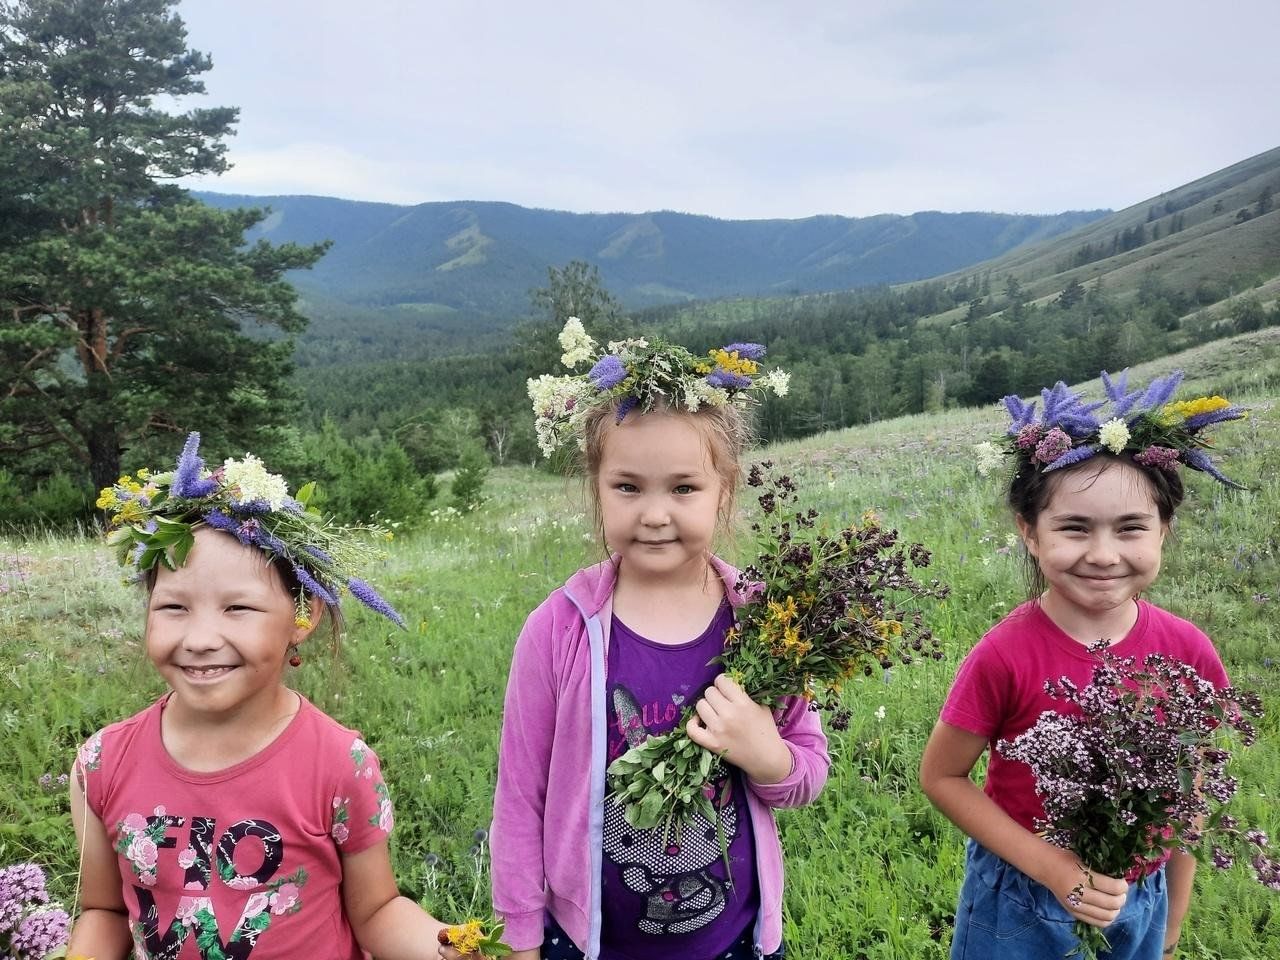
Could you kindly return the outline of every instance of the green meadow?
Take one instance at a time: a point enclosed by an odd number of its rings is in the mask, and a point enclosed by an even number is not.
[[[832,524],[854,520],[867,510],[934,551],[933,574],[952,587],[951,597],[924,610],[947,650],[946,661],[914,664],[855,682],[844,693],[854,716],[847,731],[831,734],[832,771],[827,787],[813,807],[779,812],[786,858],[786,935],[792,956],[828,960],[945,957],[962,867],[962,836],[921,796],[915,774],[921,751],[959,660],[987,627],[1023,598],[1022,559],[995,480],[976,476],[968,456],[969,446],[1001,428],[1001,413],[990,408],[920,416],[824,435],[759,451],[799,479],[803,496]],[[443,510],[390,544],[384,566],[369,576],[407,617],[404,633],[355,609],[341,650],[314,643],[292,681],[339,721],[361,730],[381,756],[398,814],[392,852],[401,887],[442,918],[459,919],[488,910],[487,827],[506,672],[513,642],[527,613],[578,567],[601,558],[578,483],[526,468],[495,469],[482,507],[467,516]],[[139,710],[163,691],[142,649],[142,596],[121,583],[118,568],[93,538],[33,535],[0,539],[0,844],[0,864],[30,859],[46,864],[65,903],[73,900],[77,856],[61,774],[69,769],[76,745],[97,728]],[[1238,811],[1273,836],[1280,836],[1280,738],[1274,713],[1280,702],[1280,411],[1280,362],[1274,345],[1212,383],[1230,382],[1231,398],[1256,408],[1249,420],[1220,428],[1217,439],[1226,472],[1250,485],[1248,492],[1230,492],[1194,473],[1151,599],[1197,623],[1213,637],[1236,684],[1258,690],[1269,710],[1257,745],[1237,753]],[[1272,959],[1280,955],[1280,895],[1259,887],[1245,868],[1219,873],[1201,868],[1180,957]],[[749,537],[741,534],[722,551],[740,561],[750,553]]]

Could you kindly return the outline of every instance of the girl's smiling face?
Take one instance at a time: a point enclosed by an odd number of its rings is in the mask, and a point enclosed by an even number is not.
[[[147,654],[184,707],[201,713],[227,714],[272,704],[279,693],[288,647],[305,639],[310,630],[295,626],[295,603],[279,576],[259,550],[243,545],[229,535],[202,526],[195,531],[195,543],[184,565],[173,571],[160,567],[149,597],[146,625]]]
[[[1048,615],[1057,622],[1102,618],[1132,600],[1153,582],[1161,566],[1162,545],[1168,528],[1160,517],[1151,482],[1141,471],[1123,461],[1111,460],[1100,466],[1089,465],[1071,470],[1058,479],[1048,502],[1032,525],[1020,516],[1017,523],[1029,553],[1035,558],[1049,588],[1042,602]]]

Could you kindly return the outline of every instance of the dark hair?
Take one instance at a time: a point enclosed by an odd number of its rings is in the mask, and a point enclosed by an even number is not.
[[[1126,451],[1118,455],[1102,452],[1077,464],[1047,473],[1038,468],[1025,455],[1019,458],[1018,468],[1010,483],[1006,501],[1013,513],[1032,528],[1066,475],[1090,468],[1095,477],[1112,464],[1118,462],[1127,466],[1147,479],[1161,522],[1166,525],[1172,523],[1177,507],[1183,502],[1184,490],[1181,476],[1177,473],[1135,462],[1131,453]],[[1029,597],[1034,598],[1043,593],[1048,586],[1036,558],[1027,552],[1024,557]]]

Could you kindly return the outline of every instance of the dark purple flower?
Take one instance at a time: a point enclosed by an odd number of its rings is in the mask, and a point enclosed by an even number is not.
[[[705,378],[707,383],[713,387],[729,390],[744,390],[750,388],[752,384],[750,377],[735,373],[718,367]]]
[[[620,400],[617,404],[615,420],[615,424],[621,424],[625,418],[639,403],[639,399],[633,395],[628,395]]]
[[[205,466],[203,459],[197,453],[201,435],[197,432],[192,432],[188,436],[178,463],[170,488],[171,495],[188,499],[199,499],[210,495],[218,489],[218,482],[211,477],[202,479],[200,475]]]
[[[1093,443],[1071,448],[1043,468],[1045,472],[1056,470],[1082,462],[1094,456],[1098,451],[1098,446]]]
[[[1042,464],[1048,464],[1054,462],[1071,448],[1072,440],[1065,432],[1055,426],[1047,432],[1039,442],[1031,459]]]
[[[293,570],[298,582],[309,595],[320,598],[326,605],[336,606],[338,601],[334,594],[324,586],[302,565],[294,563]]]
[[[1231,480],[1220,472],[1212,462],[1209,456],[1201,450],[1193,448],[1187,448],[1182,451],[1181,456],[1182,462],[1193,469],[1204,472],[1225,485],[1237,489],[1246,489],[1243,485]]]
[[[613,355],[607,355],[596,362],[589,372],[588,377],[600,391],[609,390],[627,378],[627,370],[621,359]]]
[[[1232,406],[1195,415],[1187,418],[1184,424],[1187,430],[1193,433],[1213,424],[1234,420],[1242,419],[1247,415],[1247,411],[1240,407]]]
[[[1039,442],[1042,434],[1041,428],[1038,424],[1032,423],[1028,423],[1021,427],[1016,433],[1015,445],[1020,449],[1034,449]]]
[[[398,612],[369,585],[365,582],[356,578],[349,578],[347,585],[353,596],[368,608],[386,617],[402,628],[406,627],[405,622]]]
[[[1164,470],[1168,472],[1175,472],[1180,456],[1180,451],[1174,448],[1157,445],[1153,445],[1134,455],[1133,460],[1140,465]]]
[[[766,350],[765,346],[755,343],[732,343],[723,348],[725,352],[731,354],[736,352],[740,358],[756,361],[763,359],[766,354]]]

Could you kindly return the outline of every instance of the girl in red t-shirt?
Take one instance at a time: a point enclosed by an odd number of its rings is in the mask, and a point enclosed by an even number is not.
[[[997,463],[1002,449],[1017,462],[1007,494],[1033,572],[1033,598],[1009,614],[976,644],[961,667],[921,759],[920,782],[931,801],[970,837],[951,958],[1058,960],[1076,947],[1073,925],[1079,920],[1106,930],[1109,960],[1153,960],[1173,953],[1190,898],[1196,860],[1178,851],[1141,885],[1086,869],[1072,852],[1051,844],[1033,832],[1043,811],[1029,767],[1004,757],[994,745],[1028,730],[1044,710],[1062,710],[1062,703],[1047,696],[1044,682],[1068,677],[1082,688],[1090,681],[1096,661],[1087,648],[1108,637],[1115,654],[1139,660],[1155,652],[1183,661],[1220,688],[1228,681],[1209,639],[1192,625],[1138,598],[1160,571],[1162,545],[1183,494],[1179,464],[1201,470],[1230,485],[1205,454],[1196,433],[1206,426],[1243,416],[1243,411],[1216,397],[1171,404],[1181,373],[1159,379],[1144,390],[1128,391],[1124,375],[1113,381],[1103,372],[1108,401],[1088,405],[1062,383],[1042,392],[1043,413],[1035,420],[1035,404],[1005,397],[1013,421],[1001,443],[978,445],[979,471]],[[983,789],[969,778],[980,755],[991,750]],[[1098,412],[1110,401],[1109,419]]]
[[[226,958],[262,960],[303,956],[413,958],[436,955],[441,924],[396,890],[386,843],[392,824],[391,802],[375,755],[355,732],[342,727],[284,684],[285,663],[300,664],[299,650],[326,612],[338,630],[337,594],[342,588],[399,624],[399,614],[353,573],[361,554],[353,531],[336,527],[288,495],[284,482],[249,455],[210,474],[197,454],[198,435],[192,434],[174,473],[123,478],[98,500],[114,517],[109,539],[147,587],[146,646],[148,657],[172,689],[153,706],[92,736],[80,750],[71,783],[72,816],[81,847],[80,912],[67,951],[101,960]]]

